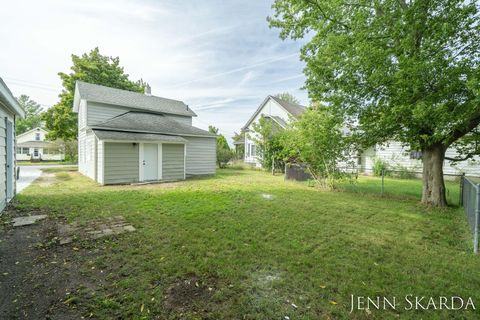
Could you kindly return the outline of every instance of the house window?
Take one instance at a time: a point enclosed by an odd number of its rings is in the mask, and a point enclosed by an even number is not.
[[[21,147],[17,147],[17,149],[16,153],[19,154],[27,154],[28,156],[29,152],[29,148]]]
[[[254,157],[256,156],[256,145],[252,144],[251,147],[251,156]]]
[[[38,132],[36,133],[35,134],[35,139],[36,141],[40,141],[40,133]]]
[[[410,152],[410,159],[422,159],[422,152],[420,151],[414,151]]]

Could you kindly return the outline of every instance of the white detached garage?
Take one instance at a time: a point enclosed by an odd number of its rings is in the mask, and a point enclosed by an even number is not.
[[[133,92],[79,82],[77,82],[74,105],[74,110],[78,112],[79,136],[79,172],[102,184],[118,184],[148,181],[164,181],[183,180],[190,176],[214,174],[216,169],[216,136],[204,130],[191,126],[192,117],[197,115],[182,102]]]

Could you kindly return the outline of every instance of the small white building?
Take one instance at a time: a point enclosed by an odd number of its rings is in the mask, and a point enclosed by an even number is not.
[[[284,101],[277,97],[268,95],[243,127],[242,130],[245,134],[245,150],[244,161],[257,167],[261,167],[257,152],[257,148],[251,136],[254,134],[253,125],[255,123],[262,117],[268,117],[282,128],[285,128],[290,121],[298,118],[302,114],[306,107],[296,104]]]
[[[63,161],[65,158],[65,154],[62,145],[56,142],[48,141],[45,138],[48,133],[45,129],[38,127],[21,134],[17,135],[16,159],[19,161]]]
[[[24,110],[18,103],[2,79],[0,77],[0,161],[0,213],[4,209],[7,203],[13,198],[16,193],[16,177],[15,172],[16,168],[15,157],[15,119],[18,117],[23,118],[25,114]]]
[[[192,126],[192,117],[197,116],[185,102],[154,96],[147,85],[145,94],[77,81],[74,99],[74,112],[78,113],[78,151],[79,172],[101,184],[122,184],[152,181],[167,181],[182,180],[192,176],[213,175],[216,170],[216,135],[204,130]]]

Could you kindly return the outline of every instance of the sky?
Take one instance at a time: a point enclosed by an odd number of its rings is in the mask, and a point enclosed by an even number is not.
[[[120,62],[132,80],[142,79],[151,85],[153,95],[181,100],[191,107],[199,116],[193,119],[195,126],[205,129],[210,125],[214,125],[231,141],[231,136],[242,127],[267,95],[288,92],[297,97],[303,105],[308,103],[307,91],[301,89],[305,80],[303,73],[304,63],[298,58],[302,42],[279,39],[279,30],[269,28],[266,17],[273,14],[271,7],[273,0],[203,0],[109,1],[26,0],[10,1],[2,0],[0,13],[2,46],[0,52],[0,74],[15,96],[26,94],[46,108],[56,103],[62,87],[57,72],[70,72],[71,54],[80,55],[98,46],[102,54],[120,57]]]

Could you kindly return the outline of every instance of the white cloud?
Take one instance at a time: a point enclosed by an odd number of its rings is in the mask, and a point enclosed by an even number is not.
[[[125,0],[83,1],[43,0],[5,1],[0,12],[2,48],[0,52],[0,73],[15,95],[26,94],[46,106],[56,103],[62,87],[57,72],[68,72],[71,64],[71,54],[82,54],[98,46],[103,54],[120,57],[122,65],[133,80],[142,78],[151,84],[153,94],[186,101],[199,114],[197,125],[205,128],[207,124],[213,124],[229,134],[239,129],[266,95],[284,91],[294,92],[305,104],[307,99],[305,92],[296,91],[303,85],[302,64],[298,58],[300,44],[289,41],[281,41],[278,37],[278,31],[269,28],[265,19],[270,13],[270,2],[247,0],[208,0],[200,2],[185,0],[156,1],[152,0],[130,1]]]

